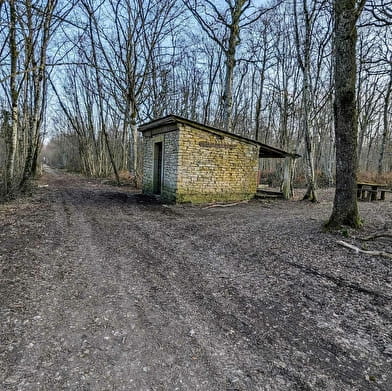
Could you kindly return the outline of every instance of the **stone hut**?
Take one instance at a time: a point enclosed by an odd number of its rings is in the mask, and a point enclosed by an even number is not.
[[[231,201],[251,199],[255,196],[258,185],[259,158],[283,158],[291,155],[286,152],[253,140],[173,115],[170,115],[142,125],[139,129],[143,134],[144,144],[143,167],[143,193],[160,195],[163,200],[180,203],[186,202],[199,203],[217,201]]]

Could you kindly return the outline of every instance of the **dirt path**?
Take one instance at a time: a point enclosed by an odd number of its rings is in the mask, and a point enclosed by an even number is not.
[[[354,254],[336,245],[338,237],[322,232],[321,227],[331,210],[330,193],[326,193],[322,202],[316,205],[300,202],[252,202],[228,208],[205,209],[200,207],[162,205],[139,195],[129,189],[109,187],[93,181],[51,170],[40,180],[40,189],[34,197],[0,207],[0,305],[0,390],[193,390],[385,390],[392,391],[392,261]],[[388,202],[361,203],[362,214],[367,219],[369,230],[392,221],[392,205]]]

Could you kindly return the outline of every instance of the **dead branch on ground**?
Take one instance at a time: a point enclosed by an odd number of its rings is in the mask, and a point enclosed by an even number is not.
[[[239,202],[227,204],[214,204],[207,206],[201,209],[208,209],[218,207],[229,207],[245,203],[249,202],[247,201],[249,200],[244,200]]]
[[[368,241],[373,240],[379,238],[392,238],[392,233],[390,232],[384,232],[380,233],[376,233],[362,238],[357,238],[360,239],[362,241]]]
[[[338,244],[345,247],[353,250],[357,253],[361,253],[374,256],[381,256],[386,257],[392,259],[392,253],[384,252],[386,251],[374,250],[364,250],[358,247],[343,241],[337,241]]]

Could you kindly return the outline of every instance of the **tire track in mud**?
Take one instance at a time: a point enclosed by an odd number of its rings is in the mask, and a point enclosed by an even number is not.
[[[181,207],[166,207],[116,189],[58,174],[50,179],[46,197],[53,216],[47,227],[51,241],[36,252],[41,260],[42,276],[35,294],[36,313],[31,313],[30,325],[26,325],[23,356],[16,370],[20,380],[18,387],[24,390],[183,390],[221,391],[276,390],[388,390],[386,381],[369,382],[364,376],[367,369],[379,379],[388,364],[380,365],[380,355],[360,345],[362,358],[355,356],[356,352],[343,338],[352,336],[352,329],[335,332],[327,314],[356,302],[352,290],[335,284],[321,276],[323,268],[311,267],[317,273],[304,273],[285,259],[290,253],[290,237],[285,243],[288,248],[282,253],[273,249],[275,239],[268,231],[276,229],[276,211],[267,210],[260,229],[255,206],[249,205],[225,211],[206,211],[199,208]],[[359,292],[355,312],[366,304],[374,311],[365,292]],[[262,245],[249,240],[249,232],[263,239]],[[259,256],[264,247],[272,249],[271,256]],[[285,214],[283,224],[294,224]],[[16,391],[17,387],[10,384],[8,390]],[[385,308],[385,323],[389,311]]]
[[[141,364],[142,359],[140,355],[145,339],[144,330],[135,326],[136,321],[135,316],[137,309],[133,303],[126,300],[127,296],[126,287],[120,284],[121,280],[113,279],[111,275],[111,265],[106,260],[116,261],[116,253],[111,253],[110,257],[104,258],[106,242],[94,237],[92,226],[86,217],[86,200],[90,199],[94,202],[95,193],[82,190],[66,190],[62,195],[65,206],[66,220],[70,222],[66,239],[74,247],[71,252],[67,254],[67,259],[71,256],[75,261],[69,265],[70,273],[64,284],[66,291],[60,294],[70,295],[68,306],[68,328],[73,329],[70,336],[63,337],[70,344],[68,356],[79,365],[73,364],[69,367],[75,376],[73,382],[69,383],[70,375],[63,374],[69,379],[65,384],[66,389],[79,386],[86,383],[91,385],[92,389],[109,389],[114,381],[116,389],[128,389],[134,387],[141,390],[148,389],[148,375],[144,371],[147,366]],[[77,339],[81,339],[81,347],[77,346]],[[127,329],[129,322],[132,330]],[[129,338],[131,330],[133,337]],[[94,215],[98,212],[94,209]]]
[[[176,378],[182,378],[182,383],[177,384],[181,389],[188,383],[185,389],[205,390],[220,389],[218,373],[209,357],[203,353],[204,365],[200,366],[195,360],[199,361],[202,349],[198,346],[192,349],[188,348],[193,339],[190,335],[192,329],[184,319],[179,319],[178,314],[180,309],[184,310],[185,304],[180,292],[174,285],[170,285],[168,291],[178,293],[169,295],[162,287],[168,282],[167,276],[174,271],[172,267],[166,274],[155,273],[154,269],[158,260],[151,252],[151,243],[145,231],[138,228],[143,225],[135,223],[144,208],[137,208],[132,211],[132,235],[128,247],[121,244],[117,249],[115,244],[105,251],[110,254],[117,253],[118,282],[125,283],[121,281],[132,273],[135,287],[132,292],[140,327],[147,332],[146,343],[151,346],[155,345],[163,348],[162,359],[158,360],[151,360],[155,369],[163,366],[159,362],[165,361],[165,356],[169,357],[173,368],[167,368],[169,372],[174,372],[172,376],[172,387],[176,386]],[[92,211],[92,218],[97,237],[108,233],[108,227],[95,218]],[[123,229],[120,218],[115,233],[107,236],[107,242],[110,242],[109,237],[118,237]],[[111,216],[117,214],[121,209],[115,211],[111,209],[105,212]],[[141,243],[149,243],[147,250]],[[147,346],[146,350],[147,352],[152,348]],[[131,265],[134,269],[129,274]],[[128,227],[128,219],[124,224]],[[132,264],[128,265],[131,258]],[[157,380],[154,384],[160,384]],[[169,387],[170,382],[165,385]],[[181,372],[186,372],[182,376]]]
[[[269,310],[268,305],[273,303],[262,303],[248,296],[242,296],[233,284],[226,284],[225,290],[229,291],[230,311],[225,311],[219,300],[214,299],[214,289],[206,289],[207,284],[200,273],[193,273],[187,285],[182,281],[175,281],[174,284],[182,284],[184,292],[188,292],[188,300],[199,298],[196,304],[199,308],[199,312],[212,316],[217,334],[228,331],[227,339],[234,344],[241,344],[237,347],[237,352],[242,350],[243,356],[252,356],[250,362],[257,363],[260,368],[268,367],[268,358],[260,361],[261,357],[275,356],[277,342],[280,350],[289,349],[294,349],[291,354],[296,353],[305,355],[310,352],[322,349],[315,341],[316,338],[311,338],[310,326],[305,332],[310,332],[306,337],[297,333],[290,327],[298,323],[299,319],[293,319],[283,311],[274,306],[274,310]],[[335,372],[340,365],[338,360],[346,359],[347,369],[342,368],[342,378],[350,378],[357,373],[347,371],[356,364],[349,358],[348,353],[335,344],[332,355],[328,350],[323,353],[326,362],[315,359],[316,362],[304,363],[307,367],[326,367],[330,369],[326,372]],[[290,377],[295,379],[295,384],[306,388],[306,383],[294,370],[283,367],[279,368],[279,363],[274,364],[278,371],[283,370],[286,374],[291,373]],[[252,308],[252,317],[243,313],[242,308],[246,305]],[[260,335],[254,330],[269,330]],[[300,342],[304,343],[306,339],[306,346],[300,346]],[[218,292],[221,287],[217,287]]]
[[[150,243],[149,248],[133,248],[139,260],[137,267],[138,282],[144,287],[145,293],[140,299],[138,314],[142,324],[152,323],[152,327],[148,328],[150,338],[158,344],[167,348],[168,353],[182,356],[184,348],[176,341],[180,336],[187,345],[192,347],[188,354],[189,358],[198,361],[197,365],[202,378],[208,379],[208,386],[201,389],[220,389],[225,386],[225,378],[231,377],[224,374],[215,352],[224,349],[225,356],[233,356],[227,352],[227,348],[223,348],[224,344],[219,342],[219,333],[214,324],[208,324],[204,329],[206,341],[200,341],[196,338],[202,334],[196,331],[199,323],[205,326],[208,315],[199,316],[200,310],[196,304],[197,297],[188,295],[189,285],[180,283],[171,276],[177,276],[183,271],[173,262],[164,266],[164,270],[160,270],[162,260],[154,254],[154,247],[158,246],[160,251],[166,253],[166,262],[173,261],[172,255],[162,245],[152,244],[149,235],[139,224],[133,232],[134,235],[140,235],[134,239],[139,243],[142,241]],[[170,318],[176,322],[170,334],[162,336],[162,327],[164,327],[165,320]],[[195,383],[192,389],[199,389]],[[192,294],[197,287],[193,286]],[[184,275],[179,278],[187,279]],[[211,374],[206,376],[207,372]],[[206,344],[210,341],[210,345]]]
[[[63,247],[72,249],[64,254],[68,260],[68,264],[63,265],[67,275],[60,290],[54,295],[58,297],[64,296],[67,301],[67,307],[76,313],[65,316],[65,327],[69,330],[76,327],[76,331],[70,330],[74,338],[84,332],[86,336],[91,335],[92,325],[87,324],[86,314],[83,310],[82,305],[75,302],[74,297],[84,303],[88,314],[89,308],[94,307],[98,318],[107,310],[106,304],[94,302],[94,295],[104,299],[105,293],[113,289],[111,296],[113,300],[112,305],[115,310],[123,311],[118,298],[119,290],[123,289],[123,293],[129,299],[133,299],[126,290],[126,285],[139,283],[136,281],[128,281],[132,274],[122,275],[118,273],[121,269],[120,261],[114,248],[105,258],[107,241],[93,234],[92,225],[88,218],[90,212],[95,221],[97,212],[94,207],[86,207],[84,200],[90,196],[82,191],[78,196],[75,191],[69,192],[65,190],[57,204],[62,206],[57,212],[57,220],[64,222],[65,230]],[[132,353],[138,352],[139,360],[144,362],[144,367],[131,369],[136,380],[134,386],[140,389],[151,386],[159,388],[159,384],[163,381],[166,385],[161,388],[163,390],[169,387],[164,373],[152,374],[144,373],[149,371],[149,358],[152,362],[154,353],[160,357],[159,362],[165,359],[169,352],[173,358],[177,352],[178,344],[170,350],[170,346],[162,353],[155,351],[154,344],[157,348],[162,342],[158,336],[155,340],[150,338],[154,334],[149,331],[155,325],[149,325],[148,320],[140,309],[140,299],[146,303],[144,296],[137,295],[139,300],[129,300],[133,302],[127,309],[133,323],[132,335],[123,323],[121,332],[123,345],[128,344],[127,352]],[[68,356],[74,357],[77,348],[73,342],[69,342],[70,338],[63,335],[63,344],[68,345]],[[207,387],[196,384],[190,384],[186,389],[211,389],[212,379]],[[80,295],[73,293],[75,285],[82,286]],[[113,328],[113,318],[107,321],[106,328]],[[74,386],[78,383],[65,382],[64,387]],[[107,357],[101,357],[100,362],[107,361]],[[176,379],[172,377],[172,385],[176,384]],[[56,308],[54,313],[58,313],[62,308]],[[100,278],[105,278],[103,287]],[[99,352],[94,351],[95,355],[99,357]],[[77,268],[80,276],[75,273]],[[73,328],[74,322],[79,323]],[[121,359],[124,359],[124,355],[120,354]],[[104,260],[111,261],[104,264]],[[70,257],[75,259],[69,262]],[[148,357],[143,357],[144,353]],[[137,315],[138,319],[133,318]]]
[[[227,360],[234,362],[230,349],[233,343],[237,343],[236,352],[253,364],[250,368],[255,367],[254,363],[259,362],[259,368],[268,367],[268,360],[260,360],[266,350],[276,354],[276,348],[274,344],[279,340],[281,349],[283,344],[288,348],[293,348],[293,341],[306,341],[306,346],[300,346],[300,342],[295,343],[298,355],[305,355],[309,352],[322,352],[323,359],[315,357],[314,362],[303,364],[318,370],[323,369],[328,375],[339,370],[342,379],[349,379],[358,375],[358,370],[354,369],[357,365],[345,350],[335,344],[325,341],[321,345],[317,340],[317,336],[309,337],[313,333],[300,335],[291,330],[290,319],[286,320],[275,312],[268,310],[267,306],[249,297],[243,297],[233,285],[228,285],[231,291],[230,300],[231,308],[229,312],[222,310],[222,304],[214,298],[215,290],[207,288],[208,284],[199,271],[194,272],[194,261],[187,254],[168,244],[173,242],[169,234],[159,238],[150,233],[157,230],[147,230],[144,224],[140,225],[134,224],[134,230],[141,238],[138,242],[146,241],[150,244],[147,252],[143,249],[136,249],[140,254],[140,258],[146,258],[147,254],[165,253],[168,259],[176,259],[175,263],[170,263],[170,270],[161,266],[159,256],[146,263],[143,277],[149,286],[170,286],[160,291],[149,300],[157,300],[160,305],[166,305],[162,297],[168,295],[167,291],[178,292],[175,296],[171,295],[171,299],[191,307],[187,312],[190,319],[189,324],[204,324],[208,318],[214,322],[209,324],[209,331],[214,333],[213,341],[220,341],[218,345],[227,347],[225,354]],[[262,380],[262,376],[250,376],[251,370],[240,370],[244,379],[240,389],[255,388]],[[290,375],[296,385],[306,388],[306,382],[299,374],[301,367],[296,370],[291,370],[285,367],[280,367],[277,363],[276,370]],[[253,311],[263,315],[263,320],[261,324],[255,324],[257,317],[250,318],[242,313],[241,307],[246,303],[252,303]],[[201,341],[206,356],[211,356],[211,351],[215,349]],[[187,278],[172,280],[170,274],[187,276]],[[259,335],[253,331],[259,329],[270,329],[267,333]],[[198,250],[193,243],[193,248],[188,250],[197,257]],[[354,386],[351,382],[345,383],[344,387]],[[224,372],[221,368],[218,372],[221,378]],[[345,360],[346,366],[341,365],[341,360]],[[277,322],[280,326],[272,328]],[[309,326],[305,333],[311,332]],[[195,339],[192,343],[201,343]],[[155,299],[159,292],[160,299]],[[242,314],[242,320],[238,314]]]
[[[104,266],[97,261],[100,255],[91,235],[91,230],[82,213],[73,206],[79,200],[61,189],[49,194],[50,206],[53,211],[54,219],[49,228],[57,233],[52,252],[48,258],[46,252],[37,252],[42,260],[41,265],[40,280],[36,281],[34,310],[38,311],[29,316],[35,321],[31,327],[26,326],[24,334],[31,338],[29,342],[23,341],[24,349],[22,349],[20,362],[24,369],[16,368],[16,372],[9,384],[13,384],[19,379],[19,386],[27,390],[77,389],[84,384],[87,389],[110,389],[114,378],[115,365],[119,358],[113,360],[107,352],[121,355],[116,349],[109,349],[102,354],[101,341],[88,351],[88,340],[102,324],[96,324],[106,315],[100,313],[101,309],[98,297],[101,297],[100,286],[95,284],[97,279],[89,280],[96,273],[104,276]],[[115,380],[117,389],[129,389],[131,377],[123,379],[119,376]],[[120,338],[122,344],[121,336],[108,333],[101,336],[103,343],[107,337],[109,342]],[[105,369],[111,365],[114,369],[105,377]],[[135,385],[140,390],[146,388],[145,384]],[[103,325],[104,330],[111,324],[108,319],[107,325]],[[89,377],[88,370],[92,370],[93,374]],[[132,371],[137,373],[137,368]]]
[[[258,308],[258,312],[264,315],[268,314],[269,324],[279,323],[277,340],[281,339],[286,340],[288,346],[293,346],[293,342],[299,339],[306,343],[306,349],[304,353],[311,352],[316,352],[322,357],[324,356],[325,362],[318,360],[314,353],[316,363],[311,364],[319,364],[319,368],[314,369],[328,368],[329,375],[340,371],[342,379],[358,378],[364,388],[367,385],[365,379],[360,376],[367,368],[357,362],[357,358],[352,357],[352,353],[348,352],[347,347],[342,347],[332,341],[328,341],[312,331],[312,320],[308,317],[302,325],[300,319],[290,319],[295,322],[290,325],[290,320],[283,322],[279,318],[279,311],[276,307],[274,312],[268,311],[265,303],[260,308],[260,302],[255,303],[252,297],[244,297],[239,302],[239,306],[235,309],[234,313],[242,313],[237,309],[246,302],[253,303],[254,309]],[[233,300],[237,301],[241,296],[238,291],[236,293],[236,288],[230,287],[235,292],[232,296]],[[287,262],[281,259],[275,259],[275,263],[287,266]],[[324,286],[317,281],[312,281],[314,285]],[[297,332],[307,325],[302,334]],[[292,331],[292,326],[297,326],[297,331]],[[375,385],[374,387],[378,389],[383,389],[382,386]],[[326,286],[330,290],[334,290],[334,287]],[[282,297],[282,299],[287,301],[287,298]],[[256,342],[253,346],[260,345]],[[222,319],[226,315],[223,312]],[[346,362],[344,366],[342,360]],[[302,293],[299,289],[298,293]],[[217,306],[219,312],[220,307]],[[352,386],[356,387],[352,382]]]

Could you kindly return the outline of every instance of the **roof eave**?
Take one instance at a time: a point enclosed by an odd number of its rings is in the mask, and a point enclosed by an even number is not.
[[[202,130],[216,134],[230,137],[238,140],[256,145],[260,147],[259,158],[280,158],[291,157],[295,159],[301,157],[301,156],[297,154],[293,154],[277,148],[269,146],[258,141],[254,140],[241,136],[207,125],[201,124],[195,121],[191,120],[171,114],[166,116],[152,121],[148,123],[144,124],[139,127],[139,131],[143,133],[159,128],[163,126],[172,125],[180,123],[186,125],[192,126]]]

